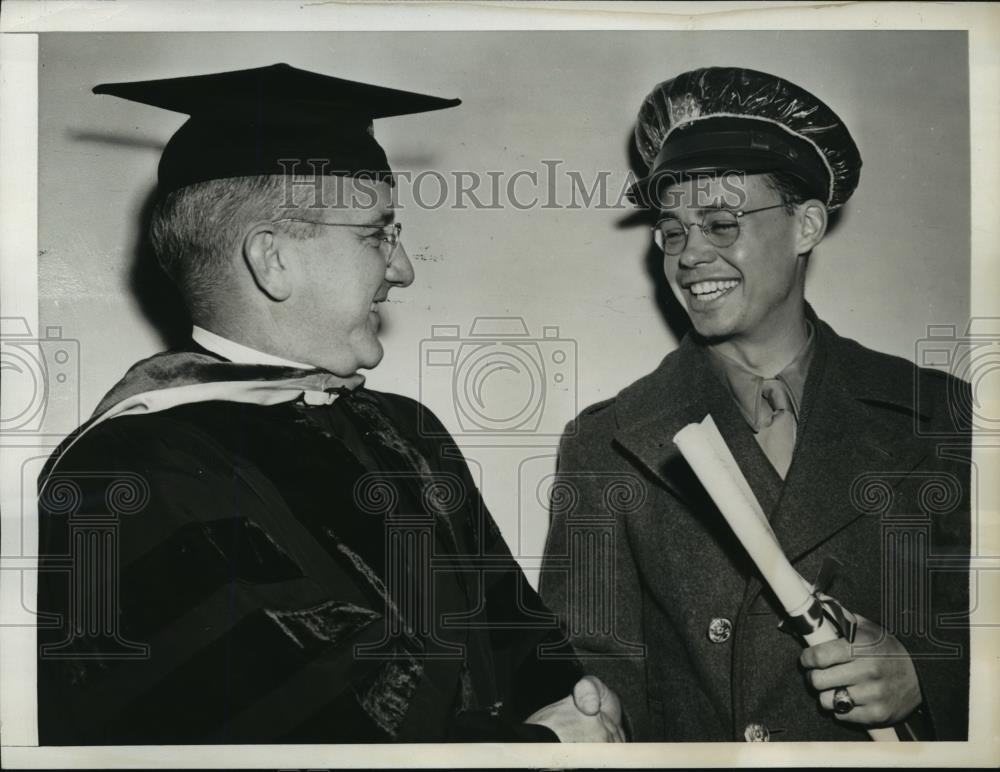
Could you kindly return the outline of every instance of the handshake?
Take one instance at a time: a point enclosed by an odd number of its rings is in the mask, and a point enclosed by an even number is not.
[[[572,694],[559,701],[543,707],[525,719],[525,723],[545,726],[555,733],[561,742],[627,742],[622,725],[622,709],[618,695],[595,676],[585,676],[576,683]]]

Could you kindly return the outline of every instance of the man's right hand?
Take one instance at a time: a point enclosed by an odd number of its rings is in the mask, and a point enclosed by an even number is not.
[[[625,742],[626,738],[621,727],[622,714],[621,705],[617,695],[595,676],[586,676],[575,684],[573,694],[540,709],[530,716],[524,722],[545,726],[555,733],[561,742]]]

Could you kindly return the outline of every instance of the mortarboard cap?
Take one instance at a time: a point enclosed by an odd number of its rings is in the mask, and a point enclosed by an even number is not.
[[[632,187],[633,199],[647,205],[656,205],[657,193],[674,180],[693,175],[730,171],[747,173],[786,172],[801,181],[812,196],[824,201],[832,211],[847,202],[858,184],[862,162],[858,149],[845,125],[829,107],[807,91],[779,77],[749,69],[726,67],[712,67],[689,71],[657,85],[641,105],[635,130],[636,145],[651,173]]]
[[[373,119],[442,109],[460,104],[459,99],[446,99],[336,78],[299,69],[283,63],[259,68],[169,79],[97,85],[93,93],[111,95],[191,116],[167,143],[158,166],[158,181],[161,194],[201,181],[242,176],[304,174],[362,176],[393,181],[385,153],[373,137]]]

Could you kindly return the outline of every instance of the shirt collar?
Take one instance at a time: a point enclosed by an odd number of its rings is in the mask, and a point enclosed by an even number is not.
[[[762,399],[762,388],[765,378],[745,368],[742,364],[709,347],[709,361],[728,387],[745,418],[755,432],[760,428],[760,411]],[[815,336],[813,324],[807,319],[807,340],[790,364],[773,378],[783,382],[787,386],[795,418],[798,420],[807,375],[815,350]]]
[[[194,341],[203,348],[232,362],[243,364],[259,364],[281,366],[309,370],[316,369],[314,365],[303,364],[262,352],[235,342],[198,326],[194,324],[191,336]]]

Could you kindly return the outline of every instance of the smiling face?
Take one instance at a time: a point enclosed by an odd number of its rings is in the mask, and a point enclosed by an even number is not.
[[[816,238],[804,238],[802,205],[790,214],[783,206],[739,217],[739,236],[729,247],[714,246],[697,226],[719,209],[750,210],[782,204],[780,198],[761,175],[730,175],[724,178],[690,180],[671,186],[663,199],[670,204],[660,212],[660,219],[675,220],[689,228],[686,246],[679,255],[664,255],[664,271],[672,291],[687,312],[697,333],[710,341],[759,344],[778,339],[795,325],[803,326],[804,298],[805,255],[822,237],[822,227]],[[734,199],[734,191],[742,191],[739,204]],[[807,223],[807,236],[813,224]]]
[[[279,248],[294,266],[294,280],[288,300],[296,328],[294,336],[295,359],[319,366],[341,375],[353,374],[358,368],[374,368],[382,359],[383,349],[378,337],[380,323],[379,304],[385,301],[391,288],[408,286],[413,280],[413,270],[403,245],[398,243],[387,265],[383,227],[395,221],[390,186],[385,182],[365,182],[359,193],[351,179],[340,178],[328,183],[338,186],[337,196],[356,194],[355,200],[360,205],[305,209],[302,216],[316,222],[337,223],[336,227],[304,225],[306,236],[279,232],[276,237]]]

